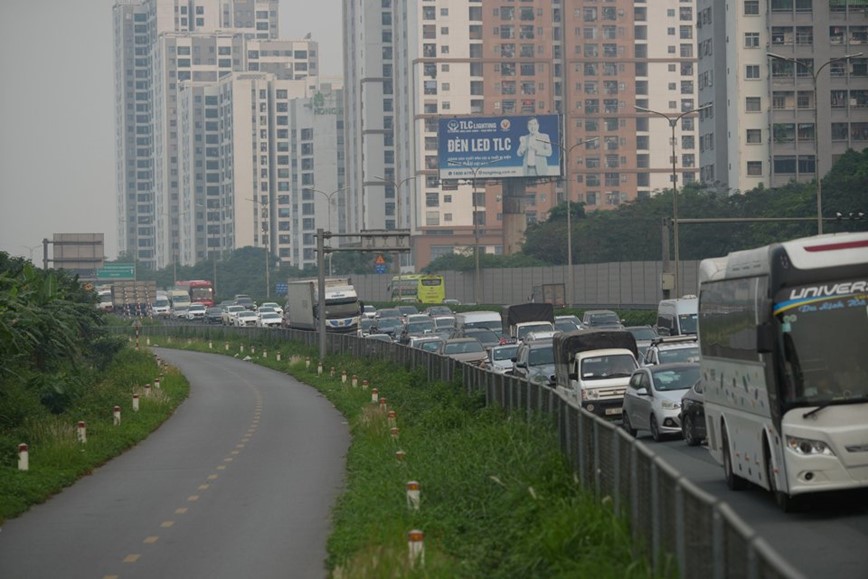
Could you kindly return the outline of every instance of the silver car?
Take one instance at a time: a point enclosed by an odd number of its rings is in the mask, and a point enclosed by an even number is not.
[[[681,399],[698,380],[700,375],[699,364],[693,363],[678,363],[674,364],[661,364],[638,368],[632,375],[624,397],[622,416],[623,428],[634,437],[639,429],[650,431],[654,440],[659,441],[668,436],[681,436],[681,425],[680,421]]]

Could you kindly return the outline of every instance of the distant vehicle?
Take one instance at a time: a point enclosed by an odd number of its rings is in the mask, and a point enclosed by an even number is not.
[[[234,304],[223,308],[222,314],[222,321],[224,325],[231,326],[235,326],[235,317],[239,312],[247,310],[244,306]]]
[[[642,362],[644,366],[659,364],[682,362],[690,362],[697,363],[700,359],[700,348],[695,334],[685,336],[660,336],[653,339],[647,348]]]
[[[109,289],[99,290],[98,294],[99,300],[97,306],[98,309],[105,312],[109,312],[113,311],[113,307],[112,292],[110,288]]]
[[[156,317],[161,317],[165,318],[171,316],[171,303],[166,295],[158,295],[155,301],[152,305],[152,315]],[[109,301],[109,305],[111,305],[111,301]],[[109,293],[109,300],[111,299]]]
[[[427,336],[415,336],[411,337],[408,346],[412,348],[416,348],[431,352],[437,352],[440,346],[445,340],[439,337],[426,335]]]
[[[207,310],[206,306],[201,303],[193,303],[187,308],[185,316],[187,320],[204,320],[206,316]]]
[[[486,328],[469,328],[459,329],[457,328],[452,331],[450,337],[468,337],[478,339],[485,349],[500,345],[501,335],[500,333]]]
[[[440,354],[454,359],[463,362],[479,366],[483,364],[486,359],[486,354],[484,349],[479,341],[473,338],[456,338],[445,340],[441,346],[439,352]]]
[[[652,341],[659,336],[651,325],[644,325],[642,326],[632,326],[624,328],[631,333],[636,340],[637,348],[639,352],[640,359],[644,358],[646,352]]]
[[[234,317],[234,325],[238,327],[256,326],[258,318],[256,312],[245,308],[245,309],[236,313]]]
[[[552,304],[544,303],[526,303],[507,306],[504,307],[501,315],[502,319],[502,330],[504,335],[522,340],[527,333],[537,331],[554,331],[554,312]]]
[[[364,305],[363,308],[362,315],[367,318],[372,319],[376,316],[376,311],[377,311],[375,307],[371,305]]]
[[[174,283],[174,289],[186,292],[191,303],[199,303],[209,307],[213,306],[215,302],[213,285],[210,280],[179,280]]]
[[[427,315],[432,317],[441,315],[450,316],[454,315],[452,309],[445,305],[434,305],[426,308],[423,313],[427,314]]]
[[[236,305],[240,305],[244,307],[249,310],[254,311],[257,309],[257,306],[253,299],[248,295],[244,294],[236,294],[234,298]]]
[[[435,330],[440,331],[438,330],[450,329],[454,328],[456,320],[454,316],[436,316],[432,318],[434,325]]]
[[[578,317],[574,315],[561,315],[559,316],[555,316],[554,325],[556,330],[564,332],[576,331],[577,330],[582,329],[582,324]]]
[[[658,304],[656,327],[657,333],[662,336],[697,335],[698,298],[694,296],[684,296],[683,298],[663,300]]]
[[[474,327],[481,327],[496,331],[501,333],[503,327],[501,313],[494,311],[471,311],[469,312],[463,312],[455,314],[456,323],[456,327],[460,329]]]
[[[419,312],[418,308],[413,305],[400,305],[396,307],[401,313],[404,317],[411,315],[418,314]]]
[[[282,325],[283,317],[274,311],[271,310],[263,312],[258,312],[256,324],[257,327],[279,327]]]
[[[706,429],[704,405],[703,385],[701,380],[698,380],[686,394],[682,398],[681,403],[682,407],[679,416],[682,431],[682,435],[686,443],[690,446],[697,446],[703,443],[706,439]]]
[[[359,323],[358,334],[360,337],[364,337],[371,333],[371,332],[375,327],[375,320],[372,318],[362,317]]]
[[[207,309],[205,318],[207,322],[212,323],[222,323],[222,307],[215,306]]]
[[[620,330],[624,329],[622,321],[614,311],[608,310],[588,310],[583,313],[582,323],[584,327],[591,329],[613,329]]]
[[[416,336],[423,336],[434,331],[434,322],[426,316],[420,316],[427,319],[422,320],[412,320],[405,324],[400,335],[399,342],[405,345],[409,343],[411,337]]]
[[[441,302],[445,305],[453,306],[457,305],[461,305],[461,304],[460,300],[447,298]]]
[[[649,430],[656,442],[668,436],[681,434],[680,412],[682,396],[699,380],[699,365],[693,362],[685,364],[665,364],[639,368],[632,374],[623,402],[622,422],[625,430],[633,436],[640,430]]]
[[[273,302],[264,302],[259,306],[258,310],[264,308],[270,308],[274,310],[278,315],[282,317],[284,312],[283,307],[278,304],[279,303]]]
[[[514,375],[535,383],[553,386],[555,381],[555,365],[552,338],[523,342],[518,345],[514,359],[514,366],[512,371]]]
[[[402,318],[403,314],[396,308],[382,308],[376,311],[376,318],[380,319],[381,318],[395,317],[396,318]]]
[[[444,302],[445,296],[445,280],[442,275],[426,274],[402,274],[393,277],[388,288],[391,301],[400,302],[412,302],[428,304],[439,304]]]
[[[356,290],[350,278],[325,278],[323,292],[325,298],[323,323],[326,331],[349,333],[357,332],[361,311],[361,307]],[[320,323],[319,284],[318,279],[292,280],[287,284],[286,305],[284,316],[288,327],[310,330],[317,330]]]
[[[509,373],[513,368],[514,364],[513,359],[516,355],[518,344],[509,344],[491,347],[488,352],[487,368],[493,372],[502,374]]]
[[[181,318],[185,317],[187,308],[192,304],[190,299],[188,290],[182,289],[172,289],[166,292],[171,303],[172,313],[172,317]]]
[[[375,326],[375,332],[371,333],[385,334],[389,335],[392,340],[397,340],[403,329],[403,323],[399,317],[385,317],[377,320]]]

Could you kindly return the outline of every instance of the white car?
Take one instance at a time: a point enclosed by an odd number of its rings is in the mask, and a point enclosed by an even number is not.
[[[507,344],[505,345],[495,346],[488,349],[487,369],[495,373],[504,374],[512,370],[514,364],[513,360],[516,356],[518,344]]]
[[[655,441],[659,441],[668,436],[682,436],[680,419],[681,399],[700,378],[699,363],[675,363],[641,367],[634,371],[624,396],[622,414],[623,428],[634,437],[639,429],[650,431]]]
[[[280,327],[282,323],[282,316],[277,314],[275,311],[268,311],[262,312],[261,306],[257,316],[256,327]]]
[[[244,306],[236,305],[231,305],[223,309],[222,315],[222,321],[224,325],[234,326],[235,324],[234,317],[240,312],[245,310]]]
[[[375,307],[371,305],[364,305],[363,308],[362,315],[367,318],[372,319],[376,318],[376,311],[377,311]]]
[[[257,311],[263,310],[261,308],[271,309],[277,313],[278,315],[282,317],[284,312],[283,308],[275,302],[265,302],[260,305]]]
[[[204,320],[207,312],[207,307],[203,304],[195,303],[197,304],[191,304],[187,309],[185,316],[187,320]]]
[[[256,312],[245,308],[244,311],[237,312],[234,317],[234,325],[238,327],[246,327],[251,326],[256,327],[258,318]]]

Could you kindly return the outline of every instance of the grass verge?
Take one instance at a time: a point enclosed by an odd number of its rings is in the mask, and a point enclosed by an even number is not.
[[[21,514],[31,506],[40,503],[145,438],[168,418],[189,393],[188,382],[179,372],[165,367],[158,389],[154,387],[154,380],[159,377],[161,370],[152,354],[126,349],[117,356],[103,376],[90,387],[84,389],[81,395],[65,413],[57,415],[51,414],[33,403],[27,417],[0,431],[0,524],[7,519]],[[21,388],[10,385],[0,398],[8,403],[13,396],[19,400],[32,395]],[[19,470],[18,446],[21,442],[28,445],[29,470]],[[78,421],[85,421],[86,443],[78,441]],[[114,406],[120,406],[121,418],[119,425],[114,424]],[[133,394],[139,394],[139,412],[133,412]],[[145,395],[145,384],[151,384],[150,395]]]

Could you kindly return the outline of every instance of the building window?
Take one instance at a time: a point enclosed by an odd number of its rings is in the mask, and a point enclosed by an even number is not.
[[[746,142],[749,144],[760,144],[762,141],[761,133],[761,129],[746,129]]]
[[[747,176],[762,176],[762,161],[747,161]]]
[[[760,15],[759,6],[759,0],[744,0],[744,15]]]
[[[755,32],[749,32],[744,34],[744,48],[758,48],[760,45],[760,34]]]
[[[745,108],[746,112],[761,112],[761,97],[745,97]]]
[[[760,79],[760,65],[746,65],[745,70],[745,79]]]

